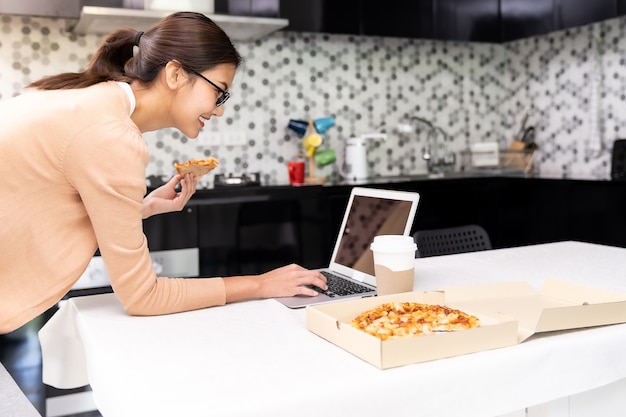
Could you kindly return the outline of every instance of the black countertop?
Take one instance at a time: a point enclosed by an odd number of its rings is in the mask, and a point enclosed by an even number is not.
[[[601,178],[590,176],[578,176],[566,177],[546,174],[529,176],[520,171],[494,170],[479,170],[468,172],[455,172],[443,174],[423,174],[374,177],[358,181],[348,181],[342,180],[338,181],[328,180],[323,184],[294,186],[287,184],[273,184],[222,186],[211,188],[199,189],[188,204],[192,206],[197,205],[235,203],[240,202],[263,201],[274,199],[289,198],[295,195],[302,196],[312,196],[322,191],[328,193],[335,189],[340,193],[355,186],[374,187],[383,185],[394,188],[401,189],[408,188],[402,185],[424,183],[476,181],[505,179],[545,181],[575,181],[612,182],[610,178]]]

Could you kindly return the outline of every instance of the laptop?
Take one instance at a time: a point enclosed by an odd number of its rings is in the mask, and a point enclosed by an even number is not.
[[[419,201],[419,193],[370,188],[356,187],[352,189],[335,244],[329,266],[320,270],[327,278],[329,290],[325,292],[318,288],[319,295],[314,297],[303,295],[275,298],[289,308],[299,308],[311,305],[353,298],[371,297],[376,295],[373,256],[369,246],[376,235],[408,235],[411,229]]]

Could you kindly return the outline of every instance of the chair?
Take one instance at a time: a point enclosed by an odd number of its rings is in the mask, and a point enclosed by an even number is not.
[[[491,242],[487,232],[484,228],[478,225],[465,225],[457,227],[437,229],[425,230],[418,231],[414,233],[414,239],[417,245],[416,257],[420,258],[434,256],[459,253],[471,252],[492,249]]]
[[[619,139],[614,141],[612,152],[611,173],[611,179],[616,180],[626,180],[626,139]]]
[[[239,274],[259,274],[290,263],[301,263],[302,256],[301,251],[302,245],[300,227],[301,212],[299,202],[295,200],[288,200],[284,201],[266,201],[242,204],[238,211],[235,250],[235,261]]]

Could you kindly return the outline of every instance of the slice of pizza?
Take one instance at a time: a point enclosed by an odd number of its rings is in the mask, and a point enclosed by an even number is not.
[[[192,160],[182,163],[174,163],[174,166],[179,174],[184,176],[186,174],[190,172],[197,178],[199,178],[216,168],[219,164],[219,161],[213,157],[208,158],[210,159],[196,160]]]

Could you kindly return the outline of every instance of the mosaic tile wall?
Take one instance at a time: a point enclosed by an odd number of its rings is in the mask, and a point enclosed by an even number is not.
[[[173,175],[172,161],[214,155],[221,160],[220,173],[262,172],[264,183],[287,184],[286,162],[301,150],[301,139],[286,127],[290,119],[305,119],[334,115],[337,124],[324,135],[323,148],[335,149],[341,156],[343,140],[351,136],[383,130],[389,134],[386,142],[373,141],[368,150],[371,174],[388,175],[425,173],[427,167],[421,155],[427,133],[399,134],[395,126],[409,116],[420,116],[443,128],[448,135],[447,150],[458,154],[474,142],[495,141],[505,150],[518,130],[524,113],[532,108],[528,124],[536,127],[539,150],[535,162],[538,173],[546,176],[609,178],[612,141],[626,135],[626,18],[620,18],[575,29],[500,45],[285,32],[278,32],[265,40],[237,45],[246,63],[237,74],[225,115],[210,122],[197,140],[188,139],[173,129],[145,134],[152,155],[147,175]],[[78,36],[66,33],[64,19],[0,16],[0,100],[16,95],[28,82],[53,73],[82,70],[101,39],[98,35]],[[243,146],[216,145],[216,132],[243,132],[247,143]],[[336,164],[318,169],[317,174],[337,178]],[[211,186],[212,177],[208,175],[201,186]]]

